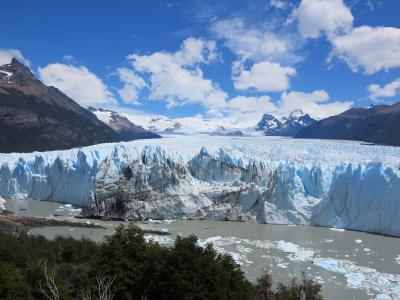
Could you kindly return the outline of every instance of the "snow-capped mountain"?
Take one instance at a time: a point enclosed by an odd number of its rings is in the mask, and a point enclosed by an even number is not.
[[[272,133],[276,130],[282,127],[282,122],[280,121],[272,115],[270,114],[264,114],[261,120],[258,122],[257,127],[256,129],[265,133],[265,135],[274,135],[270,133]]]
[[[189,117],[185,117],[173,119],[161,115],[157,116],[143,115],[128,113],[123,113],[123,115],[136,124],[148,130],[159,133],[168,133],[191,134],[195,134],[226,135],[243,135],[244,130],[236,128],[226,128],[225,124],[220,119],[206,119],[199,116]]]
[[[152,132],[141,127],[136,125],[130,121],[123,115],[111,110],[103,109],[99,108],[89,107],[88,110],[95,114],[97,118],[119,134],[123,140],[130,140],[140,138],[156,138],[160,136]]]
[[[169,133],[178,131],[183,128],[183,125],[179,122],[168,118],[164,116],[155,116],[149,120],[146,126],[149,130],[156,132]]]
[[[307,114],[300,110],[294,110],[288,117],[284,117],[280,120],[270,114],[265,114],[261,120],[257,125],[256,130],[263,131],[265,135],[272,136],[294,136],[302,129],[315,123],[317,121],[311,117]]]

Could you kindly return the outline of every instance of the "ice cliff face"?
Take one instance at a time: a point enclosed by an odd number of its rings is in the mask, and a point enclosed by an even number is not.
[[[90,215],[126,219],[203,218],[220,220],[253,221],[264,223],[299,224],[310,224],[374,232],[400,236],[400,148],[361,145],[356,143],[323,141],[310,141],[262,137],[241,138],[227,137],[183,137],[137,141],[126,143],[97,145],[81,149],[41,153],[0,155],[0,197],[27,197],[40,200],[56,201],[84,206]]]

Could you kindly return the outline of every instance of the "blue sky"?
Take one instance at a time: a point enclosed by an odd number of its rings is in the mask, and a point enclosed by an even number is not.
[[[0,63],[6,63],[12,56],[24,60],[41,80],[60,89],[84,106],[91,105],[139,114],[161,114],[172,118],[192,116],[223,119],[238,126],[256,121],[265,112],[284,115],[297,108],[321,118],[338,113],[352,106],[364,106],[382,103],[389,104],[398,101],[400,85],[400,2],[396,0],[320,0],[284,1],[280,0],[200,1],[27,1],[7,1],[2,4],[0,51]]]

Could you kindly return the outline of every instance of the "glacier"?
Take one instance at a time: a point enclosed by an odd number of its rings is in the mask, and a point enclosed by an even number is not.
[[[168,135],[162,139],[144,140],[96,145],[79,149],[45,152],[0,154],[0,196],[7,198],[26,198],[59,202],[83,207],[86,214],[91,216],[129,220],[160,219],[206,219],[257,222],[261,223],[314,225],[400,236],[400,147],[365,145],[358,142],[319,140],[307,140],[273,137],[234,137],[201,135],[193,136],[180,136]]]

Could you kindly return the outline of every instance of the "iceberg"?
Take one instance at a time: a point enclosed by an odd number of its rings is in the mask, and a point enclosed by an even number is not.
[[[6,200],[4,199],[0,196],[0,212],[5,210],[6,208],[5,209]]]
[[[129,220],[204,219],[243,221],[264,223],[318,225],[332,228],[356,230],[400,236],[400,147],[365,145],[356,142],[320,140],[306,140],[272,137],[176,136],[170,135],[160,139],[103,144],[77,149],[46,152],[0,154],[0,196],[7,198],[26,198],[51,201],[82,207],[85,213],[94,216]]]
[[[278,249],[284,252],[289,253],[296,253],[298,250],[298,245],[294,244],[290,242],[286,242],[282,240],[281,240],[277,242],[277,249]]]
[[[313,262],[314,264],[314,265],[318,266],[332,272],[340,273],[345,274],[346,272],[346,270],[339,265],[338,261],[331,259],[317,259]]]

